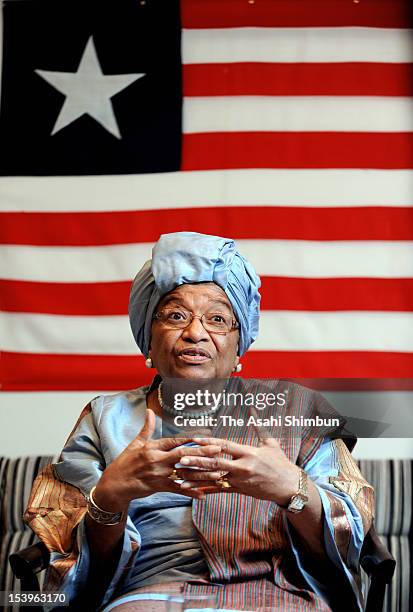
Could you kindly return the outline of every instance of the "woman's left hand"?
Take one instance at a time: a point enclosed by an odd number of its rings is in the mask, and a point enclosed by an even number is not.
[[[220,457],[214,458],[187,455],[180,460],[180,464],[193,468],[201,468],[205,472],[182,468],[177,470],[181,478],[186,481],[180,486],[184,489],[196,488],[206,493],[229,492],[240,493],[261,499],[271,500],[282,506],[286,506],[298,488],[300,469],[288,459],[275,438],[263,438],[257,447],[236,443],[225,439],[209,438],[195,438],[194,441],[201,445],[212,444],[221,446],[221,452],[233,456],[229,459]],[[216,486],[202,486],[202,480],[212,480],[210,473],[223,472],[231,487],[224,488],[218,482]]]

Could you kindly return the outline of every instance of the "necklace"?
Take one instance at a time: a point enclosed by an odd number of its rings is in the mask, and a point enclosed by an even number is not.
[[[175,409],[169,406],[163,401],[162,394],[162,390],[163,382],[161,382],[158,388],[158,398],[159,404],[162,410],[169,414],[173,416],[182,415],[183,411]],[[185,416],[190,418],[194,418],[211,415],[218,411],[222,403],[222,399],[217,406],[214,406],[206,410],[202,411],[185,411]]]

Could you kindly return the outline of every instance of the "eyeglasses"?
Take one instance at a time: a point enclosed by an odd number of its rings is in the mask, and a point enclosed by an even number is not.
[[[153,315],[153,319],[158,320],[168,329],[184,329],[190,325],[194,318],[199,318],[206,331],[217,334],[226,334],[234,330],[239,328],[239,323],[233,319],[230,315],[219,313],[205,313],[201,316],[193,314],[192,312],[180,309],[165,309]]]

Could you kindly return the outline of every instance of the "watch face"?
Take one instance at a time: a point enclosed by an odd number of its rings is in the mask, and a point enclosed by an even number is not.
[[[304,500],[298,495],[291,500],[291,501],[288,507],[288,510],[297,512],[302,510],[304,508],[305,504]]]

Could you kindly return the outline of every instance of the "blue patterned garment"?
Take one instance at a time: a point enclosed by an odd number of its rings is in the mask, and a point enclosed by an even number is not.
[[[276,610],[331,610],[344,601],[348,611],[363,609],[358,562],[363,539],[371,524],[373,501],[372,487],[362,477],[343,440],[321,440],[315,445],[303,436],[284,443],[283,450],[291,461],[303,467],[319,490],[324,512],[324,541],[334,581],[316,579],[314,561],[307,556],[284,511],[273,502],[234,493],[209,495],[202,501],[161,493],[131,502],[119,564],[106,594],[104,604],[145,584],[185,581],[187,594],[215,594],[221,608],[244,610],[256,609],[258,601],[270,601]],[[54,571],[50,575],[50,588],[60,589],[72,599],[84,589],[89,569],[89,555],[84,519],[86,504],[84,497],[98,481],[104,468],[120,454],[141,429],[145,417],[147,386],[133,391],[95,398],[84,410],[62,453],[61,461],[43,471],[36,481],[25,517],[26,521],[52,551],[51,560]],[[291,400],[310,407],[317,401],[317,394],[296,385],[290,391]],[[158,416],[154,438],[161,436],[161,420]]]

